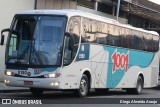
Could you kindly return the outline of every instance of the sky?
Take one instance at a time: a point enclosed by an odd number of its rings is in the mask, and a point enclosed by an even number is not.
[[[160,5],[160,0],[148,0],[151,1]]]

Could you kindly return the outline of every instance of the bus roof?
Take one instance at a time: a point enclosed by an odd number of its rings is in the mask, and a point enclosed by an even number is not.
[[[159,34],[157,33],[158,32],[145,30],[141,28],[132,27],[131,25],[123,24],[122,24],[117,21],[113,19],[108,18],[101,16],[96,15],[91,13],[85,12],[78,10],[65,9],[63,10],[29,10],[16,13],[19,14],[42,14],[46,15],[44,14],[49,15],[61,15],[65,16],[64,15],[69,17],[74,16],[81,16],[92,19],[104,22],[115,25],[120,26],[125,28],[129,28],[130,29],[139,31],[143,32],[148,33],[159,36]]]

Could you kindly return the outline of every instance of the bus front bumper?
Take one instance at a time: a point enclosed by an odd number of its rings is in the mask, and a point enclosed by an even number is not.
[[[22,87],[28,87],[37,88],[52,89],[60,90],[61,88],[60,78],[21,78],[9,76],[5,76],[5,80],[4,81],[6,85],[7,86]]]

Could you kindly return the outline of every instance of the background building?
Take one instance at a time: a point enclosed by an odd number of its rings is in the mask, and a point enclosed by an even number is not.
[[[154,30],[160,33],[160,5],[154,3],[147,0],[121,0],[120,12],[119,16],[120,16],[119,21],[122,23],[129,24],[133,26],[143,28],[149,30]],[[76,9],[85,11],[100,15],[115,19],[116,19],[116,15],[117,5],[118,0],[36,0],[36,9]]]
[[[26,10],[32,9],[33,11],[35,4],[35,0],[0,0],[0,9],[1,7],[0,12],[0,31],[5,28],[9,28],[13,17],[16,12]],[[4,76],[4,68],[5,52],[5,46],[0,46],[0,81],[2,81]]]
[[[117,18],[113,15],[112,16],[112,11],[111,14],[109,13],[104,12],[109,10],[107,9],[111,7],[109,7],[107,6],[108,7],[103,9],[106,11],[103,11],[99,10],[101,6],[102,8],[106,6],[101,5],[100,4],[100,3],[104,3],[105,2],[98,0],[100,1],[94,0],[36,0],[36,9],[74,9],[81,10],[87,12],[88,12],[99,15],[106,17],[108,17],[113,19]],[[128,20],[124,18],[119,18],[119,20],[122,24],[123,23],[127,24],[128,22]],[[106,1],[108,0],[103,0]]]

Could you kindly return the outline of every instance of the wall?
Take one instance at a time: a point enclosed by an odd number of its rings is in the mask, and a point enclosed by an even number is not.
[[[72,0],[37,0],[37,7],[35,8],[40,9],[76,9],[77,7],[76,2]]]
[[[21,11],[34,9],[35,1],[36,0],[0,0],[0,8],[1,6],[0,13],[0,31],[5,28],[9,28],[13,17],[16,12]],[[5,65],[4,67],[5,54],[4,51],[5,53],[5,44],[4,46],[0,46],[0,80],[1,82],[4,78],[4,69]]]
[[[77,5],[76,1],[72,0],[37,0],[37,4],[36,9],[75,9],[84,11],[88,12],[102,16],[114,19],[116,19],[116,16],[111,15],[96,11],[92,9],[87,8],[80,6]],[[127,24],[128,22],[128,20],[123,18],[119,18],[119,21],[122,23]]]
[[[116,16],[115,16],[101,12],[93,10],[93,9],[86,8],[81,6],[77,6],[77,9],[80,10],[84,11],[98,15],[109,18],[114,19],[116,19]],[[128,24],[128,20],[123,18],[120,18],[119,16],[119,22],[124,24]]]

